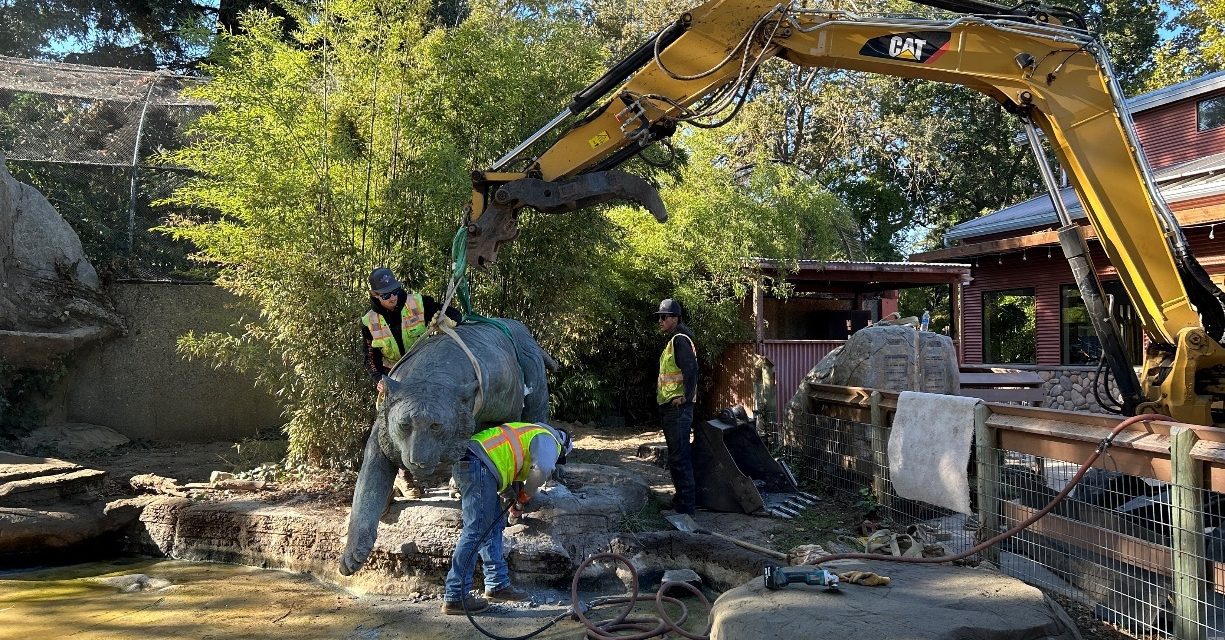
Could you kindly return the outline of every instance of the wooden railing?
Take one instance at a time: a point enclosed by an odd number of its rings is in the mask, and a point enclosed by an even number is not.
[[[1175,608],[1175,637],[1182,639],[1207,638],[1210,621],[1205,619],[1205,594],[1225,593],[1225,563],[1207,560],[1204,521],[1207,492],[1225,493],[1225,429],[1167,421],[1141,421],[1120,432],[1106,452],[1109,470],[1169,483],[1170,535],[1167,541],[1147,539],[1081,519],[1048,515],[1030,528],[1029,534],[1079,548],[1087,554],[1103,555],[1103,560],[1133,566],[1165,576],[1173,585]],[[984,531],[993,532],[1027,517],[1036,509],[1000,499],[1003,451],[1027,454],[1043,459],[1080,462],[1090,458],[1122,417],[986,402],[975,408],[975,431],[978,505]],[[888,433],[900,394],[864,388],[806,384],[815,414],[872,425],[872,432]],[[877,496],[884,494],[883,480],[876,479],[873,488]],[[1101,509],[1108,519],[1117,519],[1117,512]],[[883,443],[872,443],[872,451],[884,451]],[[998,563],[997,549],[988,554]]]

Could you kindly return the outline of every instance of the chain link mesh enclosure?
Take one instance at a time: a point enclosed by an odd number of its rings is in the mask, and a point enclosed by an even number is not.
[[[210,105],[184,96],[182,91],[203,79],[162,72],[153,72],[36,61],[0,56],[0,152],[11,175],[41,191],[78,233],[87,256],[104,278],[162,281],[211,281],[212,273],[188,260],[193,247],[151,229],[163,224],[171,215],[185,213],[158,203],[190,177],[184,169],[158,162],[160,152],[181,148],[187,141],[186,129]]]
[[[1108,450],[1062,503],[1032,526],[969,561],[994,563],[1004,573],[1083,605],[1097,617],[1138,636],[1208,638],[1225,636],[1225,515],[1225,494],[1120,472],[1115,457]],[[1083,461],[1056,460],[993,447],[974,448],[995,499],[984,501],[971,478],[971,494],[975,515],[969,516],[897,496],[890,480],[886,446],[891,426],[808,413],[775,423],[762,423],[763,435],[788,462],[803,486],[835,495],[874,514],[873,523],[921,546],[922,555],[936,557],[958,553],[1019,523],[1049,503],[1068,484]],[[1199,510],[1179,518],[1170,496],[1179,489],[1198,493]],[[1192,580],[1190,609],[1196,613],[1188,618],[1176,607],[1175,583],[1179,580]],[[831,545],[835,551],[863,551],[867,532],[856,530]],[[1174,538],[1182,533],[1202,541],[1190,550],[1176,551]],[[1188,576],[1184,567],[1202,564],[1201,576]]]

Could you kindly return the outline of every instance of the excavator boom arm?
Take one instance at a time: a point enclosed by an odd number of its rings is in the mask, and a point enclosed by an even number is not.
[[[1152,182],[1107,57],[1092,33],[1058,24],[1059,12],[1030,11],[1030,15],[969,15],[950,20],[860,16],[836,10],[799,8],[766,0],[712,0],[689,11],[577,98],[591,105],[594,90],[608,90],[621,73],[626,78],[605,102],[585,114],[565,113],[531,139],[541,139],[569,115],[575,121],[521,172],[477,173],[469,212],[470,254],[480,266],[496,259],[497,245],[514,235],[516,211],[525,206],[547,210],[526,197],[508,198],[505,184],[528,178],[549,183],[611,169],[654,141],[671,136],[678,124],[724,117],[764,61],[778,57],[800,66],[848,69],[959,84],[986,94],[1043,131],[1058,160],[1068,172],[1084,210],[1151,338],[1174,349],[1188,329],[1201,331],[1205,300],[1220,315],[1219,303],[1208,294],[1189,299],[1187,284],[1203,288],[1206,278],[1187,250],[1182,233]],[[645,203],[650,194],[623,189],[617,197]],[[522,145],[494,167],[502,171],[526,145]]]

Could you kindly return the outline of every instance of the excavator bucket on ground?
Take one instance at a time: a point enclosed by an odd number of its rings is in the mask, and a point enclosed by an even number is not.
[[[740,421],[733,418],[733,422],[717,419],[695,423],[693,454],[697,505],[708,510],[763,515],[769,514],[789,518],[799,515],[800,511],[816,502],[816,498],[800,491],[794,477],[784,464],[772,457],[751,421]]]

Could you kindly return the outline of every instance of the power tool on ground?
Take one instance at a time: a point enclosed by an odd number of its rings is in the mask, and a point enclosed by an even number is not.
[[[793,583],[802,583],[810,585],[825,587],[827,591],[837,591],[839,587],[839,579],[837,575],[827,570],[817,567],[787,567],[767,566],[763,573],[765,588],[772,590],[779,590]]]

